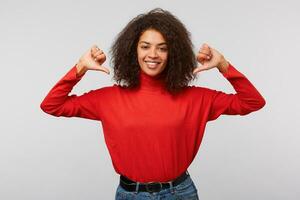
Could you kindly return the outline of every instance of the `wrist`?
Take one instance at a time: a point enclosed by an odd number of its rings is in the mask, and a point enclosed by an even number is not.
[[[217,67],[220,72],[222,73],[226,73],[228,69],[229,65],[229,62],[225,59],[223,59],[219,64]]]
[[[76,65],[77,70],[76,74],[78,78],[79,77],[85,74],[87,70],[85,66],[80,62],[79,61]]]

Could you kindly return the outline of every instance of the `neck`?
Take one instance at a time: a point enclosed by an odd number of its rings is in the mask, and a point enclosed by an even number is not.
[[[163,78],[162,74],[158,74],[157,76],[151,76],[145,73],[144,71],[140,70],[139,79],[140,77],[140,88],[141,90],[145,90],[155,92],[159,92],[165,89],[164,79]]]

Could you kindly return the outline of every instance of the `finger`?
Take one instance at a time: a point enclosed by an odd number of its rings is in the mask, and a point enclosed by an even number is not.
[[[93,54],[99,50],[101,49],[96,45],[93,45],[91,49],[91,53]]]
[[[198,54],[202,54],[206,57],[212,57],[212,52],[209,50],[203,50],[203,49],[199,51]]]
[[[199,54],[201,54],[205,56],[210,56],[210,54],[203,52],[199,52]]]
[[[94,58],[95,61],[101,61],[102,59],[103,63],[106,59],[106,58],[105,54],[101,54],[95,57]]]
[[[212,57],[211,56],[207,56],[206,54],[200,52],[199,54],[198,52],[197,58],[196,56],[197,61],[203,65],[205,61],[209,61]]]
[[[211,55],[207,53],[201,52],[199,52],[197,58],[197,59],[202,60],[206,60],[211,58]]]
[[[195,74],[205,70],[207,70],[207,66],[204,65],[196,67],[193,71],[193,74]]]
[[[95,69],[98,71],[102,71],[108,74],[110,74],[110,70],[106,67],[103,66],[99,66]]]
[[[103,54],[105,53],[101,50],[98,50],[91,56],[96,57]]]
[[[202,56],[199,54],[198,53],[196,60],[197,58],[197,60],[199,63],[204,64],[204,62],[206,58],[205,57],[207,56],[202,55]]]
[[[206,43],[205,42],[202,46],[203,49],[210,51],[211,49],[211,47]]]
[[[204,43],[201,48],[199,52],[201,52],[207,54],[209,56],[211,56],[211,50],[209,46],[207,45],[209,44]]]
[[[202,47],[203,46],[205,48],[209,48],[209,45],[207,43],[203,43]]]
[[[200,71],[204,71],[202,70],[197,67],[197,69],[196,67],[193,71],[193,74],[196,74],[200,72]]]

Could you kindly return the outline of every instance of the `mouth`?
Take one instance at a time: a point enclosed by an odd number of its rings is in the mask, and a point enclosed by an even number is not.
[[[157,61],[145,61],[146,65],[147,63],[148,68],[154,69],[159,66],[161,62]]]

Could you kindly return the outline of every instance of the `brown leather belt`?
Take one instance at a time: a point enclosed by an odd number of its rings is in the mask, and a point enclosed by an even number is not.
[[[188,171],[186,171],[178,177],[172,181],[166,182],[156,182],[138,183],[136,182],[131,180],[128,178],[122,175],[120,177],[120,183],[121,187],[125,189],[127,191],[129,191],[134,192],[132,191],[143,192],[141,191],[153,193],[154,192],[158,192],[164,189],[170,188],[171,186],[174,187],[178,185],[184,181],[189,175]],[[138,189],[137,191],[137,187],[138,185]]]

